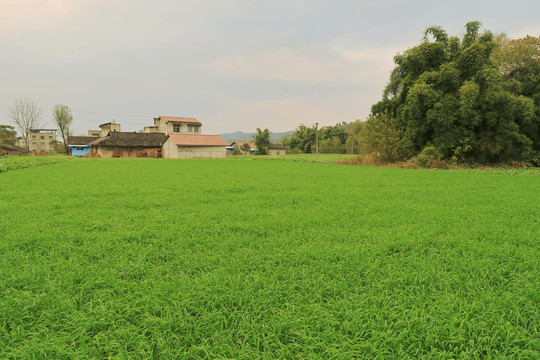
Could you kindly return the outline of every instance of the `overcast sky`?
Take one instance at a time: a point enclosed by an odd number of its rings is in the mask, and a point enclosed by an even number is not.
[[[195,117],[203,123],[203,134],[213,134],[238,131],[252,132],[258,127],[278,131],[294,130],[300,124],[332,125],[367,118],[372,104],[379,100],[393,66],[393,55],[419,43],[427,26],[440,25],[452,35],[463,36],[465,23],[472,20],[481,20],[484,29],[496,33],[505,32],[512,38],[540,34],[540,0],[486,1],[463,0],[445,1],[275,0],[12,0],[0,0],[0,124],[9,124],[7,109],[16,97],[32,98],[42,109],[42,126],[53,127],[52,108],[55,104],[65,104],[73,110],[75,134],[82,134],[116,118],[124,131],[135,131],[152,124],[153,118],[161,115]]]

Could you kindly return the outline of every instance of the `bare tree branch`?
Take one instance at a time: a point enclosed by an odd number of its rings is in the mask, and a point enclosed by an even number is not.
[[[26,98],[17,98],[8,108],[8,116],[17,127],[21,135],[25,141],[25,146],[28,151],[29,148],[29,143],[30,129],[37,127],[39,118],[41,112],[40,110],[33,100]]]

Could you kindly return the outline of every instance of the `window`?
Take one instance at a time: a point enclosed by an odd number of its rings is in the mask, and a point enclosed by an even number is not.
[[[193,125],[188,125],[188,132],[198,133],[199,131],[199,126]]]
[[[46,137],[42,136],[41,135],[41,139],[44,139]]]
[[[41,146],[45,146],[45,142],[41,142]]]
[[[81,151],[85,150],[84,149],[83,147],[76,147],[76,150]]]
[[[180,124],[173,124],[173,132],[175,133],[179,133],[180,131]]]

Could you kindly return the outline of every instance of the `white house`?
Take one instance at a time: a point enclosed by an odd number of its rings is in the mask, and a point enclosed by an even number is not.
[[[154,119],[154,126],[145,127],[144,132],[158,132],[167,134],[168,138],[163,145],[163,149],[162,154],[164,158],[226,158],[226,148],[228,145],[222,137],[218,135],[201,135],[201,129],[202,125],[197,119],[191,118],[160,116]]]

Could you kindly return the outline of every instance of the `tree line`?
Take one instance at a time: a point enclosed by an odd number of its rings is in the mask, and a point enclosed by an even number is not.
[[[396,161],[414,158],[429,153],[444,160],[460,163],[494,163],[510,161],[521,161],[540,167],[540,38],[528,37],[510,40],[504,35],[495,36],[489,31],[480,32],[481,24],[477,20],[466,24],[466,33],[462,38],[449,36],[442,28],[435,26],[426,29],[422,43],[394,57],[396,66],[392,72],[381,101],[373,105],[371,115],[366,124],[367,130],[370,134],[370,146],[375,155],[388,161]]]
[[[423,41],[418,45],[395,56],[394,60],[396,65],[384,90],[382,100],[372,106],[371,113],[367,120],[325,127],[317,131],[315,126],[300,125],[294,134],[281,141],[291,153],[314,153],[318,134],[319,151],[325,153],[339,153],[370,154],[377,159],[388,162],[430,158],[456,163],[491,163],[518,161],[540,167],[540,38],[528,36],[513,40],[502,34],[495,37],[490,31],[480,32],[481,22],[473,21],[465,25],[466,33],[462,38],[450,36],[441,27],[433,26],[425,29]]]
[[[308,127],[302,123],[292,135],[281,140],[282,144],[286,146],[289,153],[315,153],[317,144],[319,153],[346,154],[360,154],[364,153],[366,148],[364,136],[365,122],[357,121],[350,123],[343,123],[332,126],[326,126],[319,129],[315,126]]]

